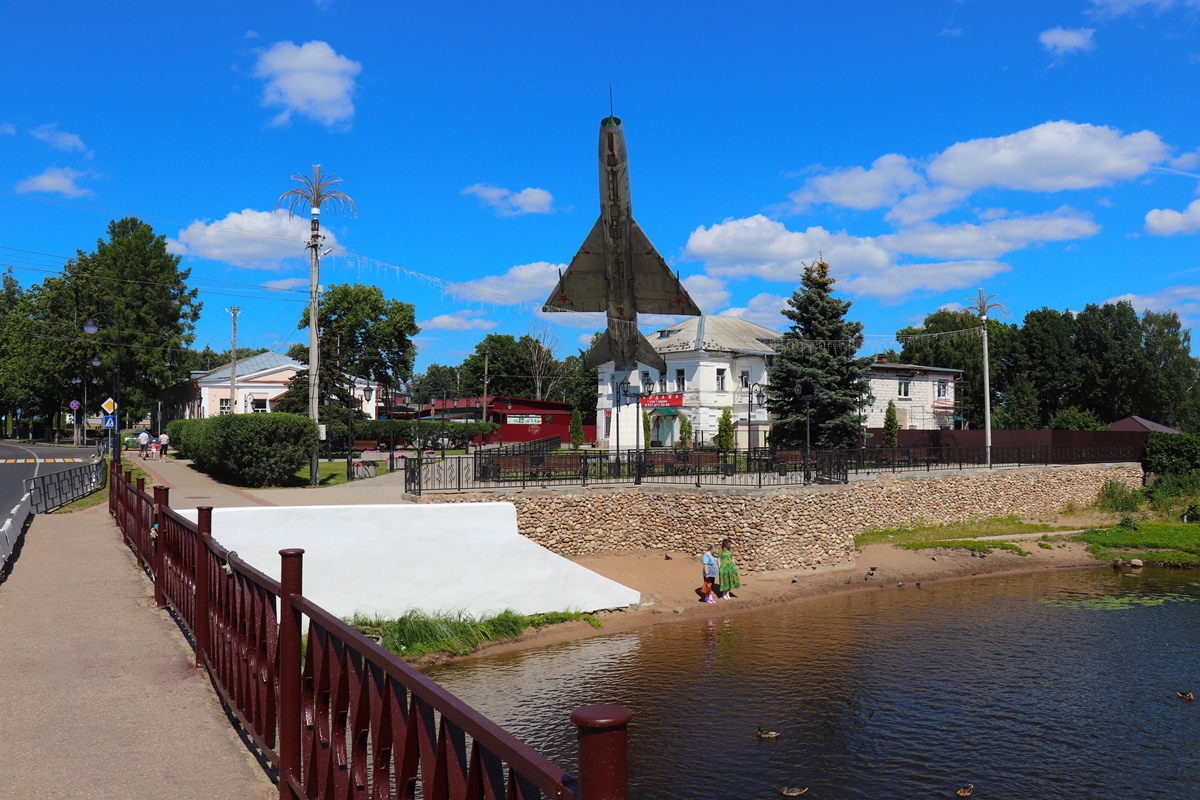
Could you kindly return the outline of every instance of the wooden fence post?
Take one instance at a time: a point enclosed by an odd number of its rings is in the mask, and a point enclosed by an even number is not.
[[[195,567],[196,571],[195,580],[196,595],[195,612],[195,628],[193,632],[195,640],[196,667],[207,666],[210,624],[209,612],[210,592],[210,551],[212,507],[198,507]]]
[[[579,759],[580,800],[626,800],[628,793],[627,758],[627,726],[633,713],[621,705],[602,704],[583,706],[571,713],[571,720],[578,727]]]
[[[143,529],[144,512],[143,507],[143,495],[145,484],[145,478],[136,478],[136,485],[134,509],[133,536],[136,546],[139,563],[144,570],[150,564],[149,555],[145,550],[148,537]]]
[[[279,600],[279,740],[279,800],[293,800],[292,781],[299,783],[301,779],[301,629],[300,616],[292,607],[292,597],[302,595],[302,565],[303,549],[284,549],[279,552],[281,559],[281,590]]]

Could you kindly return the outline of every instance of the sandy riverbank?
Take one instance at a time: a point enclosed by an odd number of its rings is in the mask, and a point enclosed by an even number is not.
[[[640,629],[690,619],[749,612],[758,609],[851,592],[876,591],[919,591],[915,583],[969,579],[975,577],[1103,565],[1085,553],[1083,544],[1076,542],[1054,542],[1051,549],[1040,548],[1032,539],[1018,542],[1030,555],[1024,556],[998,549],[984,558],[974,558],[967,550],[943,549],[914,551],[879,543],[860,549],[855,562],[805,571],[777,571],[743,574],[741,588],[734,590],[736,598],[711,604],[700,602],[696,593],[701,573],[699,555],[655,550],[574,558],[577,563],[641,592],[644,601],[637,609],[599,614],[604,626],[598,630],[583,622],[568,623],[529,633],[517,640],[487,646],[464,659],[512,652],[559,642]],[[871,580],[863,579],[871,566],[877,568]]]

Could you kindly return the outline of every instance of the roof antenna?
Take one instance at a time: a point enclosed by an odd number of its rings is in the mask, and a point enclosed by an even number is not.
[[[610,82],[610,118],[614,117],[613,116],[613,102],[612,85]]]

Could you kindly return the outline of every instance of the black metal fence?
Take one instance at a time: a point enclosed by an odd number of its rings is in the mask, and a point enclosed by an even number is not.
[[[911,447],[840,450],[746,450],[721,452],[710,450],[669,450],[625,451],[618,455],[607,452],[543,452],[504,454],[494,450],[444,459],[408,459],[405,465],[405,489],[410,493],[607,484],[656,484],[749,486],[762,487],[789,485],[846,483],[853,476],[892,472],[933,471],[1038,465],[1133,462],[1141,459],[1139,448],[1131,445],[1022,445],[991,448],[990,458],[986,447]]]
[[[102,460],[89,465],[85,465],[24,480],[24,490],[31,495],[31,506],[34,513],[46,513],[101,489],[106,485],[108,473],[107,462]]]

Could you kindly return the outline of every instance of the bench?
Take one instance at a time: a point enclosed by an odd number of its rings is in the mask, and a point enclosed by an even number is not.
[[[379,450],[379,444],[376,439],[360,439],[354,441],[353,450],[360,451]]]

